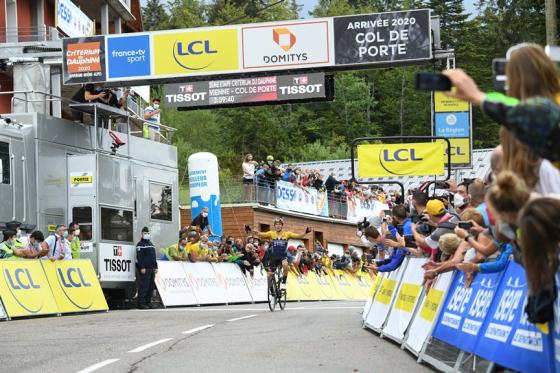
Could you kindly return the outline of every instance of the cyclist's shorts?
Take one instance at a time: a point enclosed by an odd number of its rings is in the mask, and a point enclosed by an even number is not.
[[[285,258],[279,257],[271,257],[265,265],[265,267],[272,269],[272,270],[280,266],[282,266],[282,263]]]

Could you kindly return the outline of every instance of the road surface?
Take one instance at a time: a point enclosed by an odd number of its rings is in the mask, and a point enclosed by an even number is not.
[[[285,311],[270,312],[266,304],[180,308],[153,310],[127,310],[93,314],[16,320],[0,323],[0,342],[3,354],[0,371],[5,372],[231,372],[246,372],[429,372],[429,368],[417,364],[414,357],[387,340],[383,340],[361,327],[362,302],[315,302],[311,303],[288,303]]]

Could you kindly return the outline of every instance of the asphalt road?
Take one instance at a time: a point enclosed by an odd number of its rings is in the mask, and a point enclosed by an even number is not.
[[[1,372],[225,372],[229,373],[240,372],[429,372],[429,368],[416,363],[414,357],[394,344],[362,328],[361,319],[362,302],[315,302],[311,303],[288,303],[286,311],[270,313],[266,304],[147,310],[112,311],[108,313],[16,320],[0,323]]]

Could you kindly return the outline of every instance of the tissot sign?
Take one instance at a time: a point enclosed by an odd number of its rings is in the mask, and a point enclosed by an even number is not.
[[[276,24],[265,26],[242,27],[242,41],[243,69],[258,69],[287,68],[295,66],[314,65],[329,65],[331,61],[329,44],[330,34],[329,20],[314,21],[297,23]]]
[[[324,73],[258,77],[239,79],[233,79],[214,81],[203,81],[175,84],[164,85],[164,101],[166,105],[183,108],[192,108],[218,106],[234,106],[246,103],[281,102],[299,100],[327,99],[332,88],[327,85]]]
[[[431,58],[431,43],[430,10],[415,10],[409,11],[342,17],[335,17],[334,22],[335,54],[335,65],[353,65],[377,63],[388,63],[393,61],[424,60]]]
[[[124,82],[144,84],[149,83],[159,84],[173,82],[177,77],[192,81],[207,76],[246,76],[258,72],[268,72],[272,75],[281,70],[349,70],[355,67],[361,68],[374,65],[427,60],[431,58],[431,35],[430,10],[413,10],[397,12],[301,20],[148,32],[63,40],[64,84],[77,84],[98,81],[105,81],[118,85]]]

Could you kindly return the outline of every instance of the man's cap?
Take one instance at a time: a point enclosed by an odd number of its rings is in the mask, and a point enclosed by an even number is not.
[[[267,157],[267,161],[273,161],[274,159],[274,157],[272,155],[268,155]]]
[[[297,249],[292,245],[291,244],[288,248],[289,251],[294,251]]]
[[[430,215],[437,216],[442,214],[445,213],[445,206],[442,201],[435,199],[431,200],[429,200],[426,206],[426,212]]]
[[[149,228],[147,227],[143,227],[141,231],[142,233],[149,232]]]

